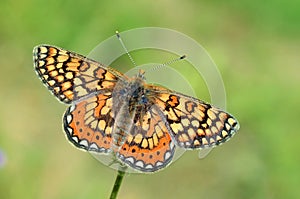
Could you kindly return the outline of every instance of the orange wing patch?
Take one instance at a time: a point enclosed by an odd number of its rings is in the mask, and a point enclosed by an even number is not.
[[[112,90],[114,87],[117,81],[127,78],[115,70],[97,62],[72,52],[67,51],[57,47],[42,45],[34,48],[34,63],[37,74],[48,88],[60,101],[68,104],[75,100],[77,100],[90,94],[90,93],[105,90]]]

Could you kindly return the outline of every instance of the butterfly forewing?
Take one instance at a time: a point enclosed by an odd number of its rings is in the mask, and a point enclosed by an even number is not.
[[[100,92],[113,89],[117,81],[122,81],[125,77],[120,73],[95,61],[78,54],[56,47],[47,45],[41,45],[34,48],[33,55],[34,53],[34,65],[38,75],[47,87],[60,101],[68,104],[84,97],[94,92]]]

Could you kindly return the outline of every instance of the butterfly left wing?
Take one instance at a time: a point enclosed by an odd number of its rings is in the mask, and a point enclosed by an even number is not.
[[[170,128],[172,137],[176,140],[177,145],[186,149],[192,149],[212,147],[223,143],[231,138],[239,128],[239,125],[237,121],[233,116],[226,112],[209,104],[195,98],[191,97],[156,86],[148,85],[147,89],[149,93],[149,97],[159,108],[162,113],[165,117],[165,121]]]
[[[95,94],[87,99],[79,102],[70,106],[65,113],[63,118],[64,130],[68,139],[73,145],[86,151],[91,151],[101,153],[107,153],[111,152],[112,138],[112,128],[114,124],[114,116],[111,108],[112,106],[112,98],[110,92],[99,94]]]

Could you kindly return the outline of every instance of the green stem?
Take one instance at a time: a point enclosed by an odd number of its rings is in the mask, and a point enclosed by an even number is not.
[[[125,174],[125,171],[124,170],[120,170],[119,169],[118,174],[115,181],[113,189],[110,196],[110,199],[116,199],[118,192],[122,183],[123,178]]]

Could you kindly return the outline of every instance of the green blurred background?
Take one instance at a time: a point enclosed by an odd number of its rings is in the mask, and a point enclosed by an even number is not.
[[[234,0],[222,1],[180,1],[176,0],[146,1],[73,1],[69,0],[61,1],[29,0],[24,1],[0,0],[0,90],[0,151],[6,158],[5,164],[0,167],[0,198],[43,198],[47,199],[88,198],[108,198],[115,178],[116,172],[98,162],[87,153],[77,150],[67,142],[62,131],[61,117],[66,107],[58,102],[43,86],[33,70],[32,51],[34,46],[43,43],[53,44],[86,55],[99,43],[114,34],[115,30],[123,31],[139,27],[155,26],[173,29],[189,35],[204,46],[218,66],[223,78],[227,94],[227,108],[241,123],[241,130],[231,141],[215,149],[203,160],[198,160],[196,151],[186,152],[180,159],[163,171],[151,175],[131,174],[126,176],[118,197],[123,199],[132,198],[198,198],[202,199],[237,198],[300,198],[300,180],[299,107],[300,17],[300,1],[294,0],[285,1],[273,0],[262,1],[254,0],[238,1]],[[208,100],[207,96],[201,97],[203,85],[199,85],[198,97]],[[133,56],[140,61],[144,55],[139,57],[137,52],[133,52]],[[130,66],[128,59],[122,64]]]

